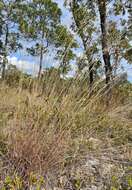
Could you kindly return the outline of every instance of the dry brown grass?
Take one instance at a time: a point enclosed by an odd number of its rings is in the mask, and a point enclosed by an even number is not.
[[[1,170],[1,177],[8,175],[18,174],[26,181],[28,175],[33,172],[43,176],[49,175],[49,173],[56,177],[60,175],[63,170],[68,166],[72,165],[86,159],[91,152],[98,157],[105,152],[111,155],[111,149],[116,151],[118,159],[131,160],[131,155],[130,151],[131,141],[132,123],[130,113],[131,113],[130,104],[126,99],[127,106],[123,103],[121,107],[121,102],[117,104],[116,103],[113,95],[111,101],[111,105],[115,105],[108,108],[105,104],[105,101],[100,101],[104,97],[102,93],[102,89],[96,93],[91,98],[88,94],[87,89],[78,86],[74,83],[63,86],[59,88],[59,93],[56,89],[55,84],[48,89],[48,93],[44,91],[42,95],[41,88],[38,94],[39,87],[32,89],[32,94],[27,90],[9,88],[6,86],[1,86],[0,91],[0,109],[1,135],[3,139],[0,143],[1,159],[2,163]],[[119,157],[123,154],[122,158]]]

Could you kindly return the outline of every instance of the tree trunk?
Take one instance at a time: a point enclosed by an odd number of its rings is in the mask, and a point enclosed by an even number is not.
[[[82,40],[84,48],[87,58],[88,62],[89,60],[89,54],[87,53],[88,45],[85,41],[85,37],[83,32],[83,28],[80,28],[80,23],[78,22],[80,22],[78,18],[77,19],[77,15],[76,13],[79,8],[79,6],[76,0],[73,0],[72,3],[72,11],[74,20],[76,25],[79,32],[79,34]],[[89,63],[89,85],[91,90],[93,83],[94,79],[93,68],[93,64]]]
[[[4,55],[4,59],[2,65],[2,79],[4,80],[5,79],[5,75],[6,61],[6,55],[7,51],[6,53],[7,49],[8,41],[9,32],[8,25],[6,25],[6,32],[5,41],[4,48],[5,48],[4,52],[5,50]]]
[[[42,78],[41,77],[42,68],[43,60],[43,47],[41,47],[40,56],[39,68],[38,75],[38,79]]]
[[[44,32],[44,28],[43,28],[41,40],[41,43],[40,56],[39,68],[38,75],[38,79],[42,78],[41,77],[42,68],[43,62],[43,54],[44,52],[43,51],[44,47],[43,46]]]
[[[89,63],[89,82],[90,88],[92,91],[93,80],[94,82],[93,75],[93,64],[91,63]]]
[[[112,69],[110,61],[110,56],[108,48],[107,39],[106,24],[106,0],[98,0],[98,5],[100,17],[100,21],[102,36],[102,41],[101,39],[102,45],[103,58],[105,65],[105,70],[106,80],[106,84],[108,84],[110,82],[112,73]]]
[[[5,78],[5,68],[6,64],[5,63],[5,59],[2,64],[2,75],[1,76],[3,81]]]

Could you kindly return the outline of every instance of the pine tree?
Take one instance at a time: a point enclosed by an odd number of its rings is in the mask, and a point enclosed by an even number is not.
[[[13,51],[17,51],[18,48],[22,48],[22,46],[19,41],[19,32],[17,28],[18,25],[17,20],[17,15],[18,9],[17,11],[18,5],[18,1],[16,0],[11,0],[7,1],[5,0],[1,0],[0,3],[0,11],[1,9],[0,17],[1,27],[0,25],[1,40],[0,42],[1,46],[1,50],[0,54],[3,56],[2,69],[2,77],[4,80],[5,76],[5,71],[7,60],[7,56]]]
[[[98,50],[97,51],[96,41],[93,37],[94,32],[96,31],[95,22],[96,16],[93,8],[93,4],[91,3],[86,2],[86,1],[73,0],[69,2],[70,8],[70,9],[72,13],[74,22],[72,26],[71,26],[72,28],[81,39],[83,46],[84,51],[87,58],[87,65],[86,62],[83,64],[82,70],[86,65],[88,67],[89,83],[90,89],[92,89],[92,86],[94,81],[95,75],[94,77],[95,63],[95,55],[97,54]]]
[[[73,36],[68,30],[65,26],[61,25],[60,25],[56,28],[55,35],[55,45],[57,49],[57,52],[56,59],[59,59],[60,60],[60,64],[59,69],[60,67],[60,72],[63,76],[68,73],[68,72],[70,69],[70,62],[72,59],[73,61],[76,56],[74,52],[74,49],[78,47],[78,45]]]
[[[48,50],[48,48],[52,43],[52,36],[55,30],[55,29],[60,22],[61,11],[58,7],[57,3],[56,3],[51,0],[35,0],[30,2],[24,1],[21,4],[21,9],[23,13],[23,19],[20,18],[20,29],[21,31],[28,40],[32,40],[33,44],[36,44],[31,47],[27,48],[27,51],[33,56],[39,56],[39,65],[38,78],[40,78],[42,70],[43,65],[44,55]]]
[[[107,4],[106,0],[98,0],[98,6],[100,18],[101,34],[102,32],[101,37],[102,49],[104,64],[105,62],[105,70],[106,80],[106,84],[108,84],[110,82],[112,73],[112,69],[110,59],[109,46],[108,48],[107,33],[106,22],[107,22],[106,18],[107,14],[106,16],[107,12]]]

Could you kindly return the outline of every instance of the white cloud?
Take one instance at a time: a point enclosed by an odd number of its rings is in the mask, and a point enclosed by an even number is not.
[[[17,57],[13,56],[14,57],[8,57],[8,60],[9,64],[16,65],[17,68],[22,71],[28,73],[35,75],[37,74],[39,69],[39,65],[32,61],[32,62],[26,60],[20,59],[20,61]]]

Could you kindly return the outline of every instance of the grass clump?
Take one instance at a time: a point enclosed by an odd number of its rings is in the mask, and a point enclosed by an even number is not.
[[[127,170],[120,167],[126,168],[129,165],[132,158],[131,145],[132,140],[131,137],[132,125],[131,114],[131,96],[127,96],[122,104],[122,98],[116,102],[115,95],[120,96],[114,88],[109,103],[110,106],[101,102],[105,102],[105,97],[102,93],[102,89],[90,97],[86,89],[80,91],[80,86],[73,81],[72,83],[64,81],[65,87],[61,85],[59,93],[56,89],[56,82],[54,81],[53,86],[48,90],[48,94],[45,90],[42,93],[40,86],[32,88],[32,95],[29,89],[12,88],[12,87],[1,85],[0,90],[1,129],[0,152],[0,177],[2,180],[1,188],[5,188],[5,180],[8,178],[10,182],[7,186],[14,183],[16,175],[21,187],[22,183],[24,187],[19,189],[29,189],[30,184],[29,179],[31,174],[36,174],[36,176],[42,176],[45,181],[44,188],[59,187],[63,190],[68,181],[77,189],[80,189],[84,187],[88,189],[94,185],[98,187],[102,184],[102,189],[108,187],[107,189],[117,188],[111,185],[111,188],[109,182],[113,175],[113,169],[118,167],[116,174],[121,179],[122,173]],[[38,183],[35,188],[42,189]],[[131,181],[130,176],[129,178],[129,184]],[[107,171],[107,179],[105,172]],[[47,89],[46,85],[44,89]]]

